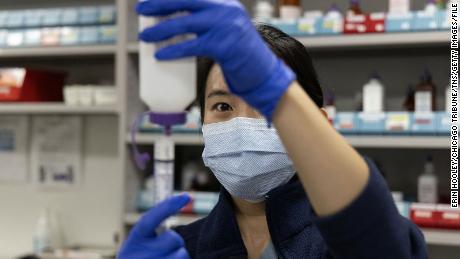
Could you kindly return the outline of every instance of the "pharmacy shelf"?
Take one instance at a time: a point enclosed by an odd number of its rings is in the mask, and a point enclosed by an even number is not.
[[[0,58],[30,57],[43,57],[66,56],[94,56],[115,55],[116,51],[116,45],[88,45],[86,46],[56,46],[42,47],[20,48],[0,48]]]
[[[191,215],[183,214],[181,215],[177,215],[172,217],[168,219],[168,224],[176,226],[181,225],[187,225],[196,221],[205,216],[201,215],[197,215],[189,214]],[[131,226],[137,223],[142,216],[142,214],[140,213],[127,213],[124,219],[124,223],[129,226]]]
[[[297,39],[310,49],[319,49],[346,48],[363,47],[361,48],[384,47],[396,47],[427,46],[441,46],[443,45],[448,46],[449,42],[449,32],[445,31],[434,31],[432,32],[420,32],[398,33],[382,33],[355,35],[326,36],[310,37],[298,37]]]
[[[424,148],[443,149],[451,147],[448,136],[363,136],[356,135],[358,136],[345,136],[346,140],[353,146],[359,148]],[[177,145],[201,145],[204,143],[201,135],[196,133],[176,133],[171,136]],[[163,135],[156,133],[139,133],[135,135],[137,144],[151,144],[157,141]],[[127,134],[126,139],[128,143],[132,143],[130,134]]]
[[[119,109],[115,106],[90,106],[86,107],[82,106],[68,106],[64,104],[60,103],[39,103],[41,104],[33,103],[0,103],[0,114],[117,114]]]
[[[427,244],[436,245],[456,246],[460,246],[460,230],[451,230],[431,229],[422,229],[423,234],[424,232],[425,239]]]
[[[451,230],[435,229],[431,229],[421,228],[422,231],[425,237],[426,243],[432,245],[460,246],[460,230]],[[169,223],[175,225],[186,225],[198,220],[204,216],[192,215],[177,215],[179,216],[172,217]],[[141,218],[142,214],[138,213],[129,213],[125,215],[125,219],[124,221],[126,225],[131,226],[137,223],[140,218]]]
[[[319,49],[327,49],[329,50],[347,48],[363,48],[386,47],[401,47],[424,46],[448,46],[450,35],[448,31],[434,31],[430,32],[418,32],[396,33],[379,33],[355,35],[339,35],[315,36],[295,37],[310,50]],[[133,53],[139,53],[139,48],[138,43],[133,42],[128,45],[128,52]]]

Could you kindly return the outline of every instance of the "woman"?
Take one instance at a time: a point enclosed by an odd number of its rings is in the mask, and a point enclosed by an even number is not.
[[[207,57],[200,60],[200,97],[204,122],[203,133],[205,145],[203,160],[223,186],[218,204],[207,217],[192,224],[156,235],[155,229],[168,217],[178,212],[190,200],[187,195],[173,197],[159,204],[145,215],[131,232],[119,254],[119,258],[351,258],[427,258],[422,233],[414,225],[399,215],[386,184],[373,164],[359,155],[329,124],[322,106],[322,93],[310,58],[304,47],[293,38],[269,26],[259,26],[256,31],[240,2],[231,0],[152,0],[139,3],[137,7],[138,14],[153,16],[169,15],[178,11],[188,11],[188,15],[172,18],[142,32],[139,37],[145,42],[158,42],[178,35],[194,33],[197,38],[161,49],[155,55],[160,61],[193,56]]]

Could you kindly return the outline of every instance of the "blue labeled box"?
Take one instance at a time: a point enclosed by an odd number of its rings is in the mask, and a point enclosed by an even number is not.
[[[0,28],[5,28],[7,24],[8,14],[8,12],[4,12],[0,11]]]
[[[386,114],[382,112],[383,113],[366,113],[360,112],[362,113],[358,113],[358,129],[359,133],[366,134],[383,134],[385,130]]]
[[[116,21],[116,10],[115,6],[111,5],[107,6],[103,6],[99,7],[98,22],[98,23],[103,24],[114,24]]]
[[[342,34],[344,29],[344,19],[342,18],[329,18],[326,16],[322,19],[320,27],[320,34],[327,35],[333,35]]]
[[[438,29],[438,22],[437,13],[439,12],[431,13],[424,11],[417,11],[415,14],[414,18],[413,23],[414,30],[421,31],[434,30]]]
[[[440,135],[449,135],[451,131],[451,118],[450,113],[446,112],[437,112],[435,113],[436,119],[436,133]]]
[[[62,12],[60,24],[64,26],[77,25],[78,25],[79,21],[79,10],[76,8],[66,8],[61,10],[63,11]]]
[[[100,26],[99,29],[99,42],[102,43],[112,43],[116,42],[117,30],[115,25],[106,25],[104,26]]]
[[[44,10],[38,9],[36,10],[31,10],[25,11],[25,18],[24,23],[25,27],[39,27],[42,25],[43,11]]]
[[[6,45],[9,47],[19,47],[23,45],[24,43],[24,31],[22,30],[9,30],[7,36]]]
[[[317,35],[321,33],[322,18],[320,17],[316,17],[314,18],[302,18],[298,20],[297,32],[294,34],[301,36],[313,35]]]
[[[298,33],[297,24],[297,20],[286,20],[276,19],[272,19],[271,22],[271,24],[281,30],[287,34],[292,35],[296,35],[294,34]]]
[[[41,43],[41,30],[38,28],[34,28],[36,29],[29,29],[25,30],[24,35],[24,45],[29,46],[39,46]]]
[[[77,45],[79,42],[79,31],[78,27],[64,27],[62,28],[61,29],[61,40],[60,38],[61,45]]]
[[[388,134],[406,134],[410,133],[411,129],[412,121],[412,117],[410,113],[406,112],[388,112],[386,117],[385,128],[385,133]]]
[[[79,43],[84,44],[94,44],[99,42],[99,31],[97,26],[87,26],[85,27],[81,27],[79,30]]]
[[[56,26],[60,25],[61,17],[62,13],[62,9],[57,9],[53,8],[55,9],[44,9],[43,12],[42,26]]]
[[[446,10],[441,10],[437,12],[437,17],[438,29],[445,30],[449,29],[450,27],[450,20],[448,15],[448,11]]]
[[[23,27],[24,25],[25,16],[23,11],[10,11],[7,18],[6,23],[6,27],[11,28],[16,28]]]
[[[353,112],[338,112],[334,120],[334,126],[340,133],[347,134],[351,134],[356,133],[358,132],[358,128],[357,113]]]
[[[78,20],[81,25],[97,24],[99,19],[99,8],[97,7],[83,7],[79,9],[79,16]]]
[[[412,123],[412,133],[417,134],[436,134],[436,118],[435,113],[429,112],[416,112],[411,115],[413,116]]]
[[[411,31],[413,28],[414,13],[413,12],[410,12],[406,13],[389,13],[386,18],[385,27],[387,32],[398,32]]]
[[[0,47],[2,47],[6,46],[8,31],[6,30],[0,30]]]

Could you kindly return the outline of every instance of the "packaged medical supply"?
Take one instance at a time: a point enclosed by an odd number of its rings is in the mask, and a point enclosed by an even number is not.
[[[99,31],[97,26],[85,26],[79,28],[79,43],[82,44],[95,44],[99,42]]]
[[[439,218],[439,214],[436,210],[436,204],[412,203],[410,209],[410,218],[413,222],[419,226],[424,227],[437,227],[437,223]]]
[[[116,9],[114,5],[110,5],[106,6],[100,6],[99,8],[98,19],[98,23],[103,24],[114,24],[116,21]]]
[[[7,36],[7,46],[10,47],[18,47],[23,45],[24,43],[24,31],[22,30],[9,30]]]
[[[65,86],[63,91],[64,95],[64,101],[66,105],[71,106],[78,106],[79,104],[79,93],[78,86],[77,86],[71,85],[73,86]]]
[[[362,113],[358,113],[358,132],[362,134],[383,134],[385,130],[386,114],[383,112],[370,112],[372,113],[360,112]]]
[[[356,133],[358,132],[358,125],[357,116],[355,112],[338,112],[335,119],[334,123],[334,127],[341,133],[347,134]]]
[[[298,20],[298,28],[297,26],[298,31],[299,32],[295,34],[302,35],[313,35],[318,34],[320,33],[323,19],[322,20],[323,15],[321,11],[307,11],[309,12],[305,12],[304,16]]]
[[[411,128],[411,114],[407,112],[387,112],[387,114],[385,126],[385,133],[390,134],[406,134],[410,132]]]
[[[8,17],[9,12],[4,11],[0,11],[0,29],[2,28],[6,28]]]
[[[112,43],[116,42],[117,31],[117,27],[114,25],[105,25],[99,27],[99,42],[102,43]]]
[[[62,12],[62,9],[52,8],[54,9],[44,9],[43,11],[42,26],[47,26],[49,27],[56,26],[60,25]]]
[[[374,73],[370,78],[369,82],[364,85],[363,90],[363,113],[379,113],[384,111],[384,102],[385,90],[380,77],[375,71]]]
[[[61,30],[60,37],[61,35],[60,44],[63,45],[77,45],[79,42],[79,31],[77,27],[63,27],[59,30]]]
[[[417,134],[421,134],[425,135],[436,134],[436,117],[435,113],[430,111],[431,112],[417,112],[413,113],[412,126],[412,133]]]
[[[45,46],[55,46],[60,44],[60,40],[61,38],[60,34],[61,32],[60,28],[56,27],[51,27],[53,28],[43,28],[41,31],[42,36],[41,40],[41,44]]]
[[[99,11],[98,7],[94,6],[90,6],[92,7],[81,7],[79,10],[79,19],[78,17],[79,24],[84,25],[93,25],[98,23],[99,19]]]
[[[405,13],[388,13],[386,18],[385,25],[385,30],[388,32],[399,32],[410,31],[414,29],[413,24],[414,16],[415,16],[413,12],[407,12]]]
[[[82,106],[90,106],[94,105],[94,90],[93,86],[89,85],[82,85],[78,87],[78,92],[79,104]]]
[[[338,7],[335,4],[331,6],[326,14],[323,18],[320,31],[321,34],[339,34],[343,32],[344,20],[344,18]]]
[[[27,46],[39,46],[41,43],[41,30],[38,28],[34,28],[36,29],[31,29],[25,30],[24,35],[24,45]]]
[[[35,10],[29,10],[25,11],[25,15],[24,26],[27,27],[37,27],[42,26],[42,21],[44,18],[45,13],[44,12],[42,9],[37,9]]]
[[[424,172],[419,176],[418,181],[418,202],[423,203],[438,203],[438,180],[436,175],[432,156],[428,156],[425,163],[424,168]]]
[[[78,25],[79,21],[79,9],[77,8],[66,8],[62,10],[62,12],[60,24],[63,26],[73,26]]]
[[[94,86],[94,104],[100,106],[112,105],[116,104],[117,100],[116,88],[113,86]]]
[[[448,112],[437,112],[435,113],[436,123],[436,133],[440,135],[446,135],[450,134],[451,130],[451,120],[450,111]]]
[[[275,18],[270,20],[270,23],[274,26],[281,30],[287,34],[291,35],[295,35],[298,34],[298,25],[297,20],[293,19],[287,20],[289,19],[281,19]]]
[[[280,5],[280,19],[284,20],[288,20],[297,19],[301,16],[302,10],[300,2],[300,0],[281,0]]]
[[[25,13],[22,11],[8,11],[8,14],[6,22],[6,27],[9,28],[19,28],[24,26],[25,17]]]
[[[414,29],[417,30],[434,30],[438,29],[438,13],[439,11],[436,5],[435,0],[428,0],[427,4],[424,10],[418,11],[416,13],[414,23]]]
[[[8,31],[6,30],[1,30],[0,28],[0,47],[3,47],[7,45]]]

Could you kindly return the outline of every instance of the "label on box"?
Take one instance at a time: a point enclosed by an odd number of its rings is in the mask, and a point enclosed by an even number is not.
[[[19,31],[19,30],[17,31],[9,31],[7,37],[7,46],[12,47],[16,47],[20,46],[24,44],[24,35],[23,31]]]
[[[409,113],[388,113],[387,116],[386,123],[386,127],[385,127],[387,131],[396,132],[401,132],[408,131],[410,128],[410,117]]]

